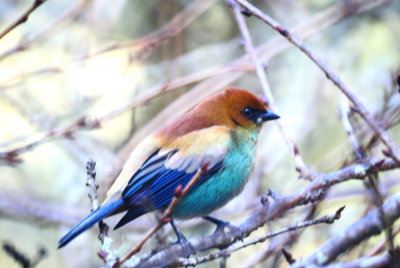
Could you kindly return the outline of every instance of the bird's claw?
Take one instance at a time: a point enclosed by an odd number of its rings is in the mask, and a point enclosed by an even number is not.
[[[174,244],[177,244],[181,245],[183,252],[184,256],[187,258],[191,255],[192,255],[196,254],[196,250],[192,244],[184,237],[180,237]]]
[[[234,237],[238,237],[240,239],[238,240],[243,240],[243,235],[244,235],[241,229],[241,228],[231,224],[227,221],[224,221],[211,216],[207,216],[203,218],[217,225],[216,229],[214,233],[225,233],[225,228],[229,229],[231,233],[232,233]]]

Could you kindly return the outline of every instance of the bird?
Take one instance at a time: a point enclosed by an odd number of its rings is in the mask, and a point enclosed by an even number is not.
[[[281,118],[268,109],[266,104],[258,97],[245,89],[235,88],[228,88],[220,92],[206,98],[191,110],[171,123],[152,134],[139,143],[131,153],[122,170],[107,193],[106,198],[102,206],[92,212],[61,238],[58,244],[58,248],[63,247],[76,237],[106,217],[125,212],[125,214],[113,229],[118,229],[133,220],[149,212],[166,209],[174,196],[178,186],[185,187],[202,167],[207,166],[207,170],[182,198],[175,207],[172,213],[172,219],[188,219],[196,217],[201,217],[218,225],[217,229],[230,223],[208,215],[224,205],[242,191],[254,168],[257,139],[264,122]],[[187,241],[171,219],[171,224],[180,242]]]

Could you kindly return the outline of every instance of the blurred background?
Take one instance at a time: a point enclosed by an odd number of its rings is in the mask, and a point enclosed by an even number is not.
[[[241,37],[232,12],[224,1],[210,0],[153,0],[149,1],[127,0],[96,0],[56,1],[48,0],[30,15],[29,19],[0,40],[0,152],[9,152],[0,161],[0,243],[9,243],[33,260],[42,247],[48,253],[37,267],[100,267],[102,263],[96,253],[100,247],[97,228],[93,228],[62,250],[55,249],[60,237],[91,210],[87,195],[85,166],[89,156],[96,161],[100,202],[130,151],[144,137],[188,110],[206,96],[230,86],[245,88],[257,94],[263,94],[259,81],[254,73],[241,45]],[[258,0],[252,2],[305,40],[306,44],[334,70],[372,113],[393,118],[392,137],[398,137],[399,96],[393,78],[398,74],[400,54],[400,1]],[[291,138],[298,144],[304,160],[314,171],[327,172],[336,170],[352,157],[352,150],[338,115],[341,106],[348,106],[347,100],[306,56],[257,19],[251,17],[246,19],[254,42],[259,49],[259,58],[265,64],[268,78],[281,116]],[[297,178],[292,156],[275,124],[266,124],[260,138],[256,169],[244,193],[214,214],[239,225],[259,204],[260,196],[271,188],[282,194],[289,194],[308,182]],[[370,198],[362,181],[351,181],[334,187],[315,212],[315,217],[331,213],[341,206],[347,205],[341,219],[332,225],[321,225],[308,228],[297,237],[300,242],[292,245],[291,253],[298,258],[307,256],[332,235],[354,223],[371,208]],[[268,255],[278,238],[238,251],[227,260],[227,267],[283,267],[287,265],[278,254]],[[155,214],[149,214],[110,234],[114,240],[113,247],[121,254],[131,247],[155,221]],[[2,0],[0,4],[0,32],[29,8],[33,1],[21,0]],[[211,233],[215,227],[198,219],[179,223],[187,237]],[[252,236],[279,228],[302,218],[305,209],[299,208],[255,232]],[[381,174],[382,188],[386,195],[399,190],[399,171]],[[142,251],[176,240],[167,225]],[[381,235],[368,240],[365,245],[342,256],[343,261],[357,258],[385,236]],[[0,267],[21,267],[9,256],[0,249]],[[359,121],[359,136],[365,143],[371,138],[364,123]],[[218,267],[219,261],[213,261],[199,267]],[[106,220],[112,227],[118,220],[118,216]],[[371,149],[371,154],[381,155],[379,146]],[[99,120],[100,126],[96,129],[90,120]],[[12,155],[14,149],[26,148]],[[353,15],[353,9],[362,11]]]

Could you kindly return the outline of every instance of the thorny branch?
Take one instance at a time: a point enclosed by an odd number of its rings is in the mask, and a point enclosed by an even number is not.
[[[40,6],[45,2],[48,0],[34,0],[34,1],[30,8],[25,11],[16,21],[11,24],[4,30],[0,33],[0,39],[1,39],[19,25],[27,21],[29,17],[29,15],[33,12]]]

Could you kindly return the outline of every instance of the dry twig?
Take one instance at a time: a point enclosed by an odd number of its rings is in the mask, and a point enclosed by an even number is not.
[[[356,110],[370,127],[375,131],[384,144],[388,147],[391,157],[400,163],[400,151],[397,146],[388,133],[375,119],[368,111],[361,101],[356,97],[337,75],[326,65],[295,35],[285,27],[274,20],[256,7],[245,0],[233,0],[246,8],[248,13],[258,18],[270,26],[302,51],[325,73],[326,77],[334,83],[337,87],[353,104]]]
[[[118,267],[121,265],[135,254],[140,251],[143,246],[147,240],[151,238],[162,226],[171,221],[171,217],[174,209],[179,202],[191,189],[198,181],[204,174],[208,172],[208,164],[206,164],[200,168],[194,176],[189,182],[183,189],[181,185],[175,190],[175,194],[173,198],[165,211],[164,211],[162,216],[154,227],[150,229],[140,242],[127,254],[116,263],[113,267]]]
[[[13,85],[14,81],[19,80],[25,77],[31,77],[35,75],[41,75],[45,73],[58,73],[62,72],[67,68],[76,64],[76,63],[89,60],[101,55],[123,49],[129,49],[132,54],[130,59],[136,61],[142,61],[149,56],[164,43],[181,33],[185,29],[196,19],[215,3],[217,0],[195,0],[189,4],[179,13],[161,28],[143,37],[125,43],[117,44],[104,48],[100,50],[65,62],[59,63],[56,65],[18,74],[1,81],[1,84],[8,84]],[[9,86],[2,86],[3,90]]]
[[[11,24],[4,30],[0,33],[0,39],[2,38],[10,32],[19,25],[27,21],[29,17],[29,15],[33,12],[40,6],[45,2],[48,0],[34,0],[34,1],[30,8],[27,9],[16,21]]]
[[[378,209],[369,212],[366,216],[335,236],[332,237],[327,241],[310,256],[295,263],[292,267],[301,267],[313,265],[325,265],[336,259],[339,255],[360,244],[362,241],[380,233],[386,227],[382,222],[380,213]],[[387,223],[391,225],[394,221],[400,217],[400,194],[396,194],[386,200],[382,207],[383,211],[386,216]]]
[[[247,26],[239,5],[232,0],[226,0],[233,11],[243,39],[243,43],[244,47],[252,62],[258,78],[263,89],[266,99],[267,104],[275,113],[276,111],[279,115],[279,111],[269,85],[265,72],[265,67],[261,63],[258,58]],[[287,132],[285,127],[281,120],[275,121],[290,151],[293,155],[296,169],[300,174],[301,177],[308,178],[312,178],[313,172],[305,164],[299,152],[299,148],[290,137]]]
[[[293,224],[289,226],[273,232],[268,233],[264,235],[250,240],[245,242],[244,241],[240,241],[216,253],[212,253],[201,257],[189,258],[190,259],[182,258],[179,259],[179,263],[174,263],[182,266],[195,266],[201,263],[207,262],[218,258],[230,256],[234,252],[243,248],[263,242],[268,239],[279,235],[284,233],[289,232],[295,231],[309,226],[323,223],[332,224],[335,220],[339,219],[344,208],[343,206],[337,210],[335,214],[325,216],[317,219],[299,222]]]
[[[263,206],[257,210],[239,226],[241,233],[237,232],[229,231],[223,234],[216,233],[209,235],[191,239],[190,242],[198,252],[214,248],[224,248],[229,246],[237,241],[246,237],[255,230],[261,227],[267,222],[279,217],[292,208],[318,201],[325,194],[326,189],[336,184],[344,182],[353,179],[364,179],[370,172],[382,171],[400,167],[400,165],[392,160],[387,159],[385,160],[375,160],[361,164],[351,165],[333,173],[323,174],[301,189],[291,194],[284,196],[280,196],[271,203]],[[173,265],[179,262],[179,258],[184,256],[184,250],[178,245],[171,245],[159,251],[147,253],[142,256],[138,256],[140,265],[147,266],[163,266]]]

